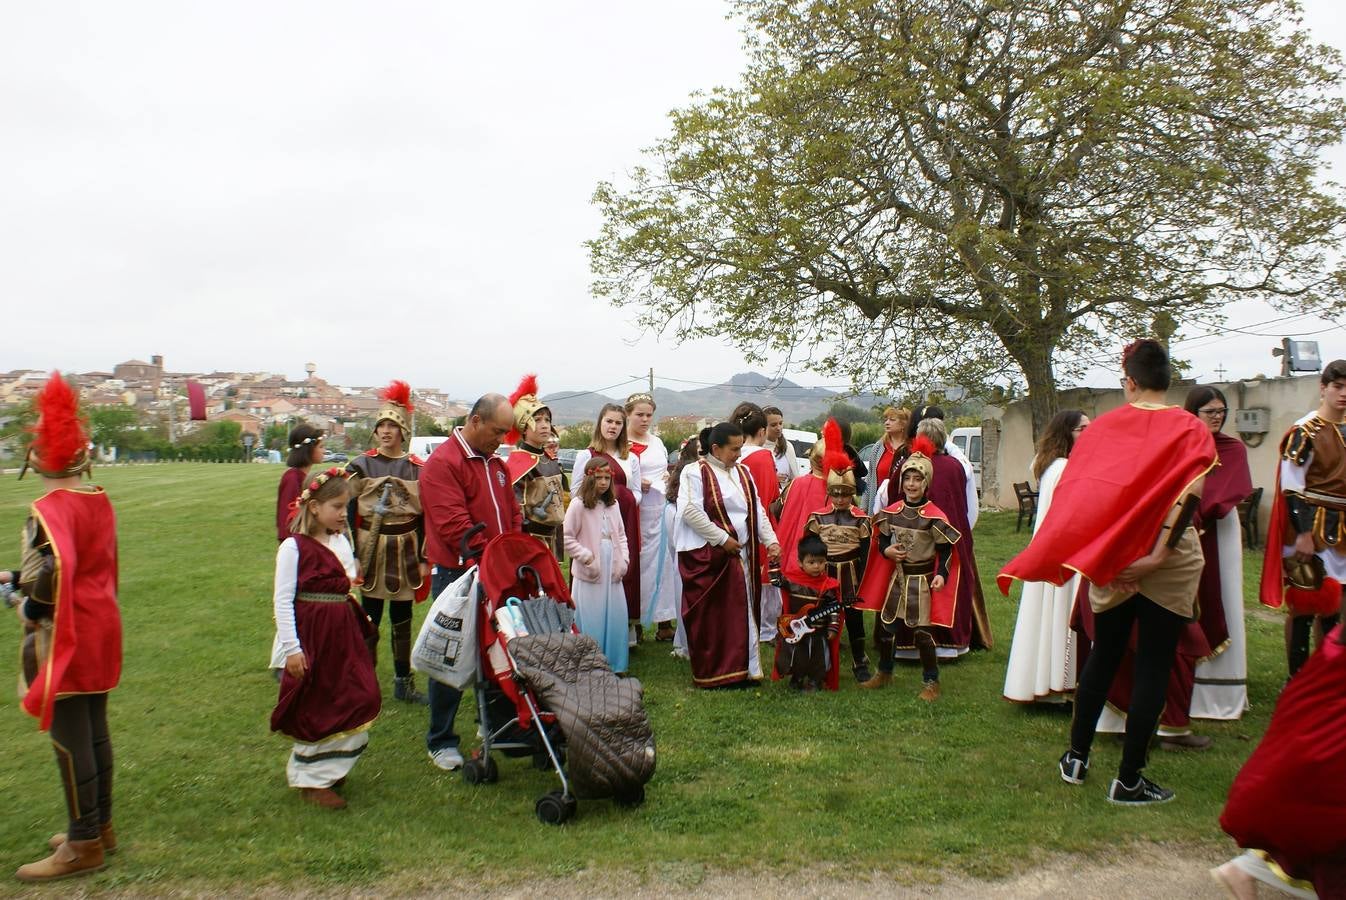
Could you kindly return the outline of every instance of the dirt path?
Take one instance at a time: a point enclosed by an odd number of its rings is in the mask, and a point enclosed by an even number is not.
[[[816,872],[790,878],[772,873],[707,873],[697,866],[668,863],[657,876],[643,878],[633,874],[587,871],[568,876],[501,883],[450,881],[435,884],[390,882],[348,891],[308,891],[285,888],[245,888],[235,893],[158,885],[151,891],[98,893],[94,896],[219,898],[230,897],[302,900],[337,897],[384,898],[437,898],[449,896],[501,900],[591,900],[595,898],[646,900],[676,896],[683,898],[756,898],[778,896],[832,900],[879,897],[964,898],[1069,898],[1073,900],[1180,897],[1184,900],[1220,900],[1226,896],[1209,878],[1208,869],[1227,860],[1232,850],[1142,845],[1104,860],[1081,856],[1060,856],[1035,869],[1004,880],[986,880],[952,874],[933,884],[927,879],[882,874],[858,879],[845,873]],[[96,881],[86,886],[96,890]]]

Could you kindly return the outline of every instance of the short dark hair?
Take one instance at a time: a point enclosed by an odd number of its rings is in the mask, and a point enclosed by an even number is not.
[[[806,533],[799,541],[797,545],[797,555],[801,560],[807,556],[827,558],[827,548],[825,542],[818,535],[811,533]]]
[[[1153,339],[1143,339],[1133,342],[1124,349],[1122,366],[1123,372],[1135,382],[1137,386],[1145,390],[1166,391],[1171,386],[1172,374],[1169,356],[1164,347]]]
[[[934,405],[926,405],[918,408],[910,415],[907,430],[907,437],[909,441],[916,437],[919,424],[923,419],[934,418],[945,419],[945,414],[941,407]]]
[[[1321,385],[1325,386],[1337,380],[1346,380],[1346,360],[1338,359],[1330,362],[1325,366],[1321,375],[1320,380]]]
[[[286,463],[289,468],[303,468],[311,465],[313,461],[312,456],[313,446],[324,437],[324,432],[320,429],[307,423],[302,423],[292,428],[289,433],[287,445],[289,449]]]
[[[700,446],[699,451],[702,455],[708,454],[713,446],[726,446],[730,438],[737,436],[743,436],[743,431],[738,425],[732,422],[720,422],[702,430],[699,435]]]
[[[1228,402],[1221,390],[1213,385],[1197,385],[1190,390],[1184,402],[1184,409],[1195,416],[1200,409],[1213,399],[1217,399],[1227,408]]]

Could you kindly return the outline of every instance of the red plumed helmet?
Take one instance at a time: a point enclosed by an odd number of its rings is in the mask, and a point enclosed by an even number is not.
[[[411,389],[407,382],[400,380],[394,380],[379,394],[380,398],[404,408],[409,413],[414,412],[414,407],[411,397]]]
[[[919,435],[911,442],[911,454],[921,454],[927,457],[931,458],[936,455],[937,451],[933,443],[929,437],[925,435]]]
[[[547,408],[538,397],[537,375],[531,373],[524,376],[515,390],[508,398],[512,411],[514,427],[504,438],[505,443],[517,445],[528,430],[536,428],[535,415],[540,411]]]
[[[851,494],[856,493],[856,482],[852,463],[846,451],[839,424],[834,418],[829,418],[823,428],[824,448],[823,467],[827,490],[840,496],[847,492]]]
[[[40,474],[50,477],[68,477],[84,470],[88,465],[89,437],[79,413],[77,395],[57,370],[53,371],[35,401],[39,419],[30,430],[33,436],[29,462]]]

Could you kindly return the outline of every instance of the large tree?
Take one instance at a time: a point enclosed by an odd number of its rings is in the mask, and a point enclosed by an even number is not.
[[[600,184],[595,195],[604,226],[589,244],[597,294],[638,311],[647,328],[731,339],[753,359],[776,355],[864,386],[919,392],[937,381],[975,387],[1000,379],[1026,383],[1038,427],[1055,411],[1057,378],[1113,356],[1121,340],[1148,332],[1155,322],[1211,325],[1230,301],[1258,297],[1279,308],[1326,309],[1346,281],[1335,260],[1346,212],[1336,186],[1321,182],[1319,155],[1346,127],[1338,55],[1303,32],[1294,0],[740,0],[750,59],[742,84],[700,97],[671,115],[672,129],[625,185]]]

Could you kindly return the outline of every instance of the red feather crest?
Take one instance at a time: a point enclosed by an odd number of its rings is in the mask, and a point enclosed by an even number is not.
[[[526,374],[520,382],[517,388],[508,398],[509,402],[512,408],[523,396],[530,395],[537,396],[537,378],[536,374]]]
[[[404,408],[409,412],[413,412],[414,408],[411,397],[411,391],[408,383],[401,380],[394,380],[379,394],[380,398]]]
[[[937,451],[930,438],[925,435],[919,435],[911,442],[911,454],[921,454],[932,459]]]
[[[845,449],[840,427],[835,418],[829,418],[823,428],[824,449],[823,466],[824,471],[830,471],[843,472],[854,467]]]
[[[53,371],[45,385],[35,399],[39,418],[32,430],[33,437],[33,450],[41,470],[48,472],[60,472],[69,468],[74,461],[88,450],[88,437],[79,413],[77,396],[58,371]]]

